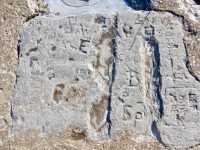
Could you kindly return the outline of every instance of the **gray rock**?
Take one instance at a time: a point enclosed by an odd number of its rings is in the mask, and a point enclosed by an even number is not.
[[[32,127],[41,130],[41,136],[49,133],[61,131],[72,124],[81,129],[86,129],[86,134],[88,139],[98,141],[104,141],[109,139],[113,139],[117,132],[124,129],[128,129],[132,130],[133,135],[153,136],[165,145],[175,148],[182,148],[194,145],[199,143],[199,109],[198,105],[199,101],[199,83],[189,74],[185,64],[186,62],[186,56],[183,42],[182,19],[168,13],[133,11],[129,10],[117,13],[103,13],[85,14],[61,19],[38,17],[29,23],[25,29],[20,33],[20,43],[19,66],[17,72],[17,81],[12,100],[11,117],[12,115],[13,123],[11,130],[12,135]]]

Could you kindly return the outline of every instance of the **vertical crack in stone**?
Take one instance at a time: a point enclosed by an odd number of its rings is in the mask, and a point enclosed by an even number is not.
[[[161,81],[162,83],[160,72],[160,57],[158,44],[156,40],[154,40],[153,47],[154,47],[153,62],[153,85],[155,89],[154,93],[155,95],[155,99],[157,102],[159,106],[159,113],[161,119],[163,115],[163,102],[160,91],[161,91],[162,84]]]
[[[162,146],[166,146],[162,141],[160,134],[160,131],[158,130],[156,121],[152,121],[154,122],[152,123],[151,128],[152,132],[158,141],[164,145]]]
[[[113,90],[112,92],[113,84],[115,81],[116,69],[116,65],[114,61],[114,59],[112,59],[112,69],[111,76],[111,80],[109,88],[109,92],[110,94],[108,100],[108,104],[107,109],[108,111],[107,120],[108,125],[109,123],[108,132],[109,137],[110,135],[112,122],[110,118],[110,114],[112,110],[111,101],[112,103],[112,96]],[[112,42],[112,46],[113,58],[116,58],[117,56],[116,48],[117,44],[116,46],[116,41],[113,37]],[[118,27],[118,13],[115,17],[114,23],[114,27],[115,35],[116,35]]]

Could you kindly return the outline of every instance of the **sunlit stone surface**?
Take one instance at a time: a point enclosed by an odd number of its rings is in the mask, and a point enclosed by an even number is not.
[[[20,35],[19,52],[19,66],[17,72],[17,79],[12,101],[11,115],[13,120],[10,134],[14,135],[21,131],[31,128],[41,129],[41,136],[51,132],[55,133],[72,125],[80,128],[80,133],[84,132],[89,140],[104,141],[113,138],[117,132],[123,129],[131,129],[134,135],[142,135],[146,137],[152,136],[156,138],[165,145],[178,148],[191,146],[200,142],[199,119],[199,83],[189,74],[185,64],[186,60],[185,50],[183,42],[182,19],[167,13],[132,11],[127,10],[117,13],[96,13],[84,14],[66,18],[52,18],[38,17],[30,22],[23,30]],[[67,1],[74,5],[88,5],[89,3],[85,1]]]

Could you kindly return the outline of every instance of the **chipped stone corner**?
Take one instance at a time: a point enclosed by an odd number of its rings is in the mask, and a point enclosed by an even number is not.
[[[50,14],[50,8],[48,7],[49,6],[44,4],[44,0],[27,0],[27,5],[30,11],[31,15],[27,15],[26,18],[25,22],[27,22],[32,19],[36,17],[37,16],[42,15],[46,15]]]

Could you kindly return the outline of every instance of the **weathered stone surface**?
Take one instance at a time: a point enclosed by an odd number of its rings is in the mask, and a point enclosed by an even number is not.
[[[20,35],[20,59],[17,77],[17,84],[15,88],[13,106],[12,104],[14,122],[13,127],[14,131],[20,130],[20,128],[27,128],[33,126],[45,133],[61,130],[72,124],[80,128],[87,128],[88,137],[94,138],[101,135],[103,139],[109,134],[95,134],[95,130],[98,130],[104,126],[107,112],[106,109],[109,94],[108,90],[109,86],[109,71],[112,53],[111,50],[111,39],[109,34],[113,34],[112,27],[113,16],[105,16],[105,23],[99,24],[100,23],[93,24],[95,17],[94,15],[82,15],[77,17],[67,18],[63,21],[58,19],[38,18],[30,23]],[[105,101],[105,106],[100,106],[99,110],[94,109],[94,114],[91,113],[92,106],[100,104],[102,100]],[[98,111],[100,110],[105,112],[100,113]],[[106,107],[104,109],[100,107]]]
[[[158,43],[162,43],[163,40],[166,43],[159,46],[160,64],[160,68],[161,80],[160,85],[163,104],[163,117],[161,122],[160,130],[162,141],[165,143],[178,148],[187,147],[199,143],[199,139],[197,138],[199,134],[198,130],[199,126],[199,110],[198,106],[199,100],[199,83],[195,79],[188,71],[186,67],[186,55],[184,45],[182,40],[184,35],[180,29],[176,29],[176,32],[171,32],[172,30],[171,28],[167,28],[164,34],[161,33],[158,39]]]
[[[25,132],[21,132],[15,136],[14,140],[10,137],[9,133],[12,122],[10,114],[10,100],[12,96],[16,78],[16,71],[18,63],[17,52],[18,35],[22,28],[26,25],[29,20],[35,16],[40,12],[44,12],[42,4],[40,0],[28,0],[28,2],[25,0],[2,0],[0,3],[0,7],[1,9],[0,14],[1,18],[0,23],[1,29],[2,29],[0,33],[1,37],[0,41],[1,47],[1,67],[0,65],[1,71],[0,75],[1,77],[0,83],[1,87],[0,94],[1,99],[0,103],[0,142],[0,149],[4,150],[5,149],[13,150],[16,149],[24,150],[31,149],[71,149],[69,150],[82,149],[84,150],[93,149],[152,149],[159,150],[163,148],[159,143],[154,140],[138,143],[132,140],[128,131],[121,131],[118,135],[115,141],[100,143],[92,141],[84,140],[73,140],[70,135],[73,130],[68,132],[65,130],[60,131],[59,134],[49,134],[43,137],[38,136],[38,131],[34,129],[30,129]]]
[[[197,81],[200,81],[199,62],[199,41],[200,37],[199,33],[200,29],[199,23],[199,16],[200,10],[199,12],[200,6],[198,1],[189,0],[185,1],[177,0],[179,1],[167,0],[165,1],[155,1],[153,10],[160,11],[168,11],[178,16],[179,16],[183,17],[184,37],[184,44],[186,49],[187,61],[187,66],[188,70],[192,76],[194,76]]]
[[[99,143],[86,140],[87,134],[87,130],[71,126],[67,127],[67,130],[61,130],[56,133],[48,133],[44,136],[41,137],[41,127],[38,131],[33,128],[27,130],[23,132],[18,132],[12,141],[8,135],[8,130],[12,124],[10,118],[10,98],[12,95],[12,90],[15,83],[15,70],[17,66],[17,36],[20,30],[26,23],[28,21],[38,15],[39,15],[38,6],[34,1],[28,0],[28,4],[25,0],[15,1],[17,0],[3,0],[1,2],[1,15],[2,19],[0,24],[1,28],[1,62],[1,89],[0,93],[1,99],[0,112],[1,116],[0,127],[0,149],[39,149],[43,148],[48,149],[164,149],[156,143],[148,142],[137,143],[132,140],[140,141],[147,138],[138,136],[138,138],[134,137],[131,132],[122,131],[113,139],[115,141]],[[198,137],[192,128],[196,126],[198,127],[198,123],[193,125],[186,122],[186,120],[193,120],[188,117],[189,116],[184,114],[184,111],[192,112],[188,105],[180,105],[180,100],[183,94],[181,91],[185,91],[185,100],[191,99],[195,99],[195,96],[186,96],[189,93],[196,93],[198,99],[198,85],[196,89],[195,87],[197,83],[191,83],[191,80],[187,82],[191,89],[181,90],[177,88],[181,88],[175,84],[174,85],[179,92],[174,92],[170,89],[165,92],[166,97],[162,96],[164,102],[169,96],[166,95],[175,95],[178,104],[172,107],[172,112],[176,112],[171,119],[168,115],[170,112],[170,104],[164,104],[166,112],[167,116],[162,115],[163,121],[157,120],[159,113],[157,106],[152,108],[152,104],[149,105],[147,96],[143,105],[148,105],[149,110],[154,114],[152,118],[157,121],[153,123],[151,128],[157,136],[161,132],[161,136],[156,139],[162,139],[164,143],[173,147],[187,147],[189,140],[191,145],[197,143]],[[155,1],[156,10],[169,11],[174,14],[183,16],[184,20],[183,22],[184,42],[188,54],[185,56],[189,59],[186,61],[189,72],[198,80],[199,76],[198,70],[198,41],[199,37],[198,9],[198,5],[195,5],[193,0],[181,1],[164,0],[166,1]],[[70,88],[67,92],[67,98],[74,97],[79,98],[84,95],[84,90],[81,88]],[[92,106],[91,111],[95,110],[101,114],[105,111],[105,107],[102,109],[97,109],[105,105],[104,101],[98,101],[101,103],[97,103]],[[59,96],[62,91],[62,85],[56,83],[55,90],[57,94],[54,98],[55,103],[60,102]],[[128,109],[123,109],[125,115],[121,115],[124,122],[128,122],[129,114],[135,114],[129,107]],[[170,125],[174,124],[174,127],[164,126],[165,122]],[[190,139],[180,139],[187,134]],[[168,136],[168,130],[171,130],[172,135]],[[34,46],[31,51],[28,55],[34,52]],[[121,62],[122,59],[116,59],[116,62]],[[111,136],[114,130],[114,126],[113,125],[113,131],[111,127]],[[195,108],[197,106],[194,102],[194,106],[190,105]],[[195,118],[197,114],[194,115],[190,118]],[[102,22],[98,18],[96,22]],[[196,135],[197,139],[191,139]],[[183,122],[185,127],[176,127],[178,126],[183,126]],[[180,142],[185,140],[187,143]],[[175,118],[179,119],[177,123]],[[179,133],[181,136],[176,137]],[[78,82],[76,78],[74,82]],[[187,133],[183,133],[186,129]],[[68,59],[73,61],[73,58]],[[188,74],[186,70],[186,77]],[[147,126],[150,128],[151,124]],[[185,104],[189,104],[186,101]],[[178,141],[176,143],[172,141]],[[37,1],[38,4],[41,3]],[[185,72],[183,67],[183,72]],[[152,122],[151,117],[150,120]]]
[[[1,35],[0,42],[0,47],[1,45],[0,52],[1,56],[0,57],[0,79],[1,77],[0,84],[0,138],[0,149],[9,149],[11,138],[10,140],[9,133],[10,125],[12,124],[12,120],[10,116],[10,100],[12,96],[15,83],[16,75],[16,71],[18,64],[17,52],[18,36],[20,31],[21,31],[25,24],[26,20],[29,16],[32,16],[35,12],[36,11],[40,12],[40,8],[36,3],[34,10],[34,11],[30,10],[26,0],[1,0],[0,3],[0,25],[1,29],[0,34]],[[41,4],[40,6],[44,6],[42,4],[39,0],[36,2]]]
[[[182,18],[173,15],[169,13],[124,11],[114,14],[110,13],[92,14],[85,14],[63,19],[56,19],[39,17],[30,22],[26,28],[20,33],[20,42],[19,65],[17,73],[17,82],[12,100],[12,112],[13,124],[11,130],[11,135],[17,135],[17,133],[32,127],[39,129],[41,135],[45,135],[49,133],[56,133],[73,124],[79,130],[73,131],[72,137],[76,139],[75,133],[79,135],[78,137],[98,141],[104,141],[115,137],[116,133],[127,128],[131,130],[133,135],[141,135],[145,137],[149,137],[153,135],[166,146],[177,148],[182,148],[194,145],[199,143],[198,133],[198,114],[199,84],[189,72],[186,67],[186,55],[183,41]]]

